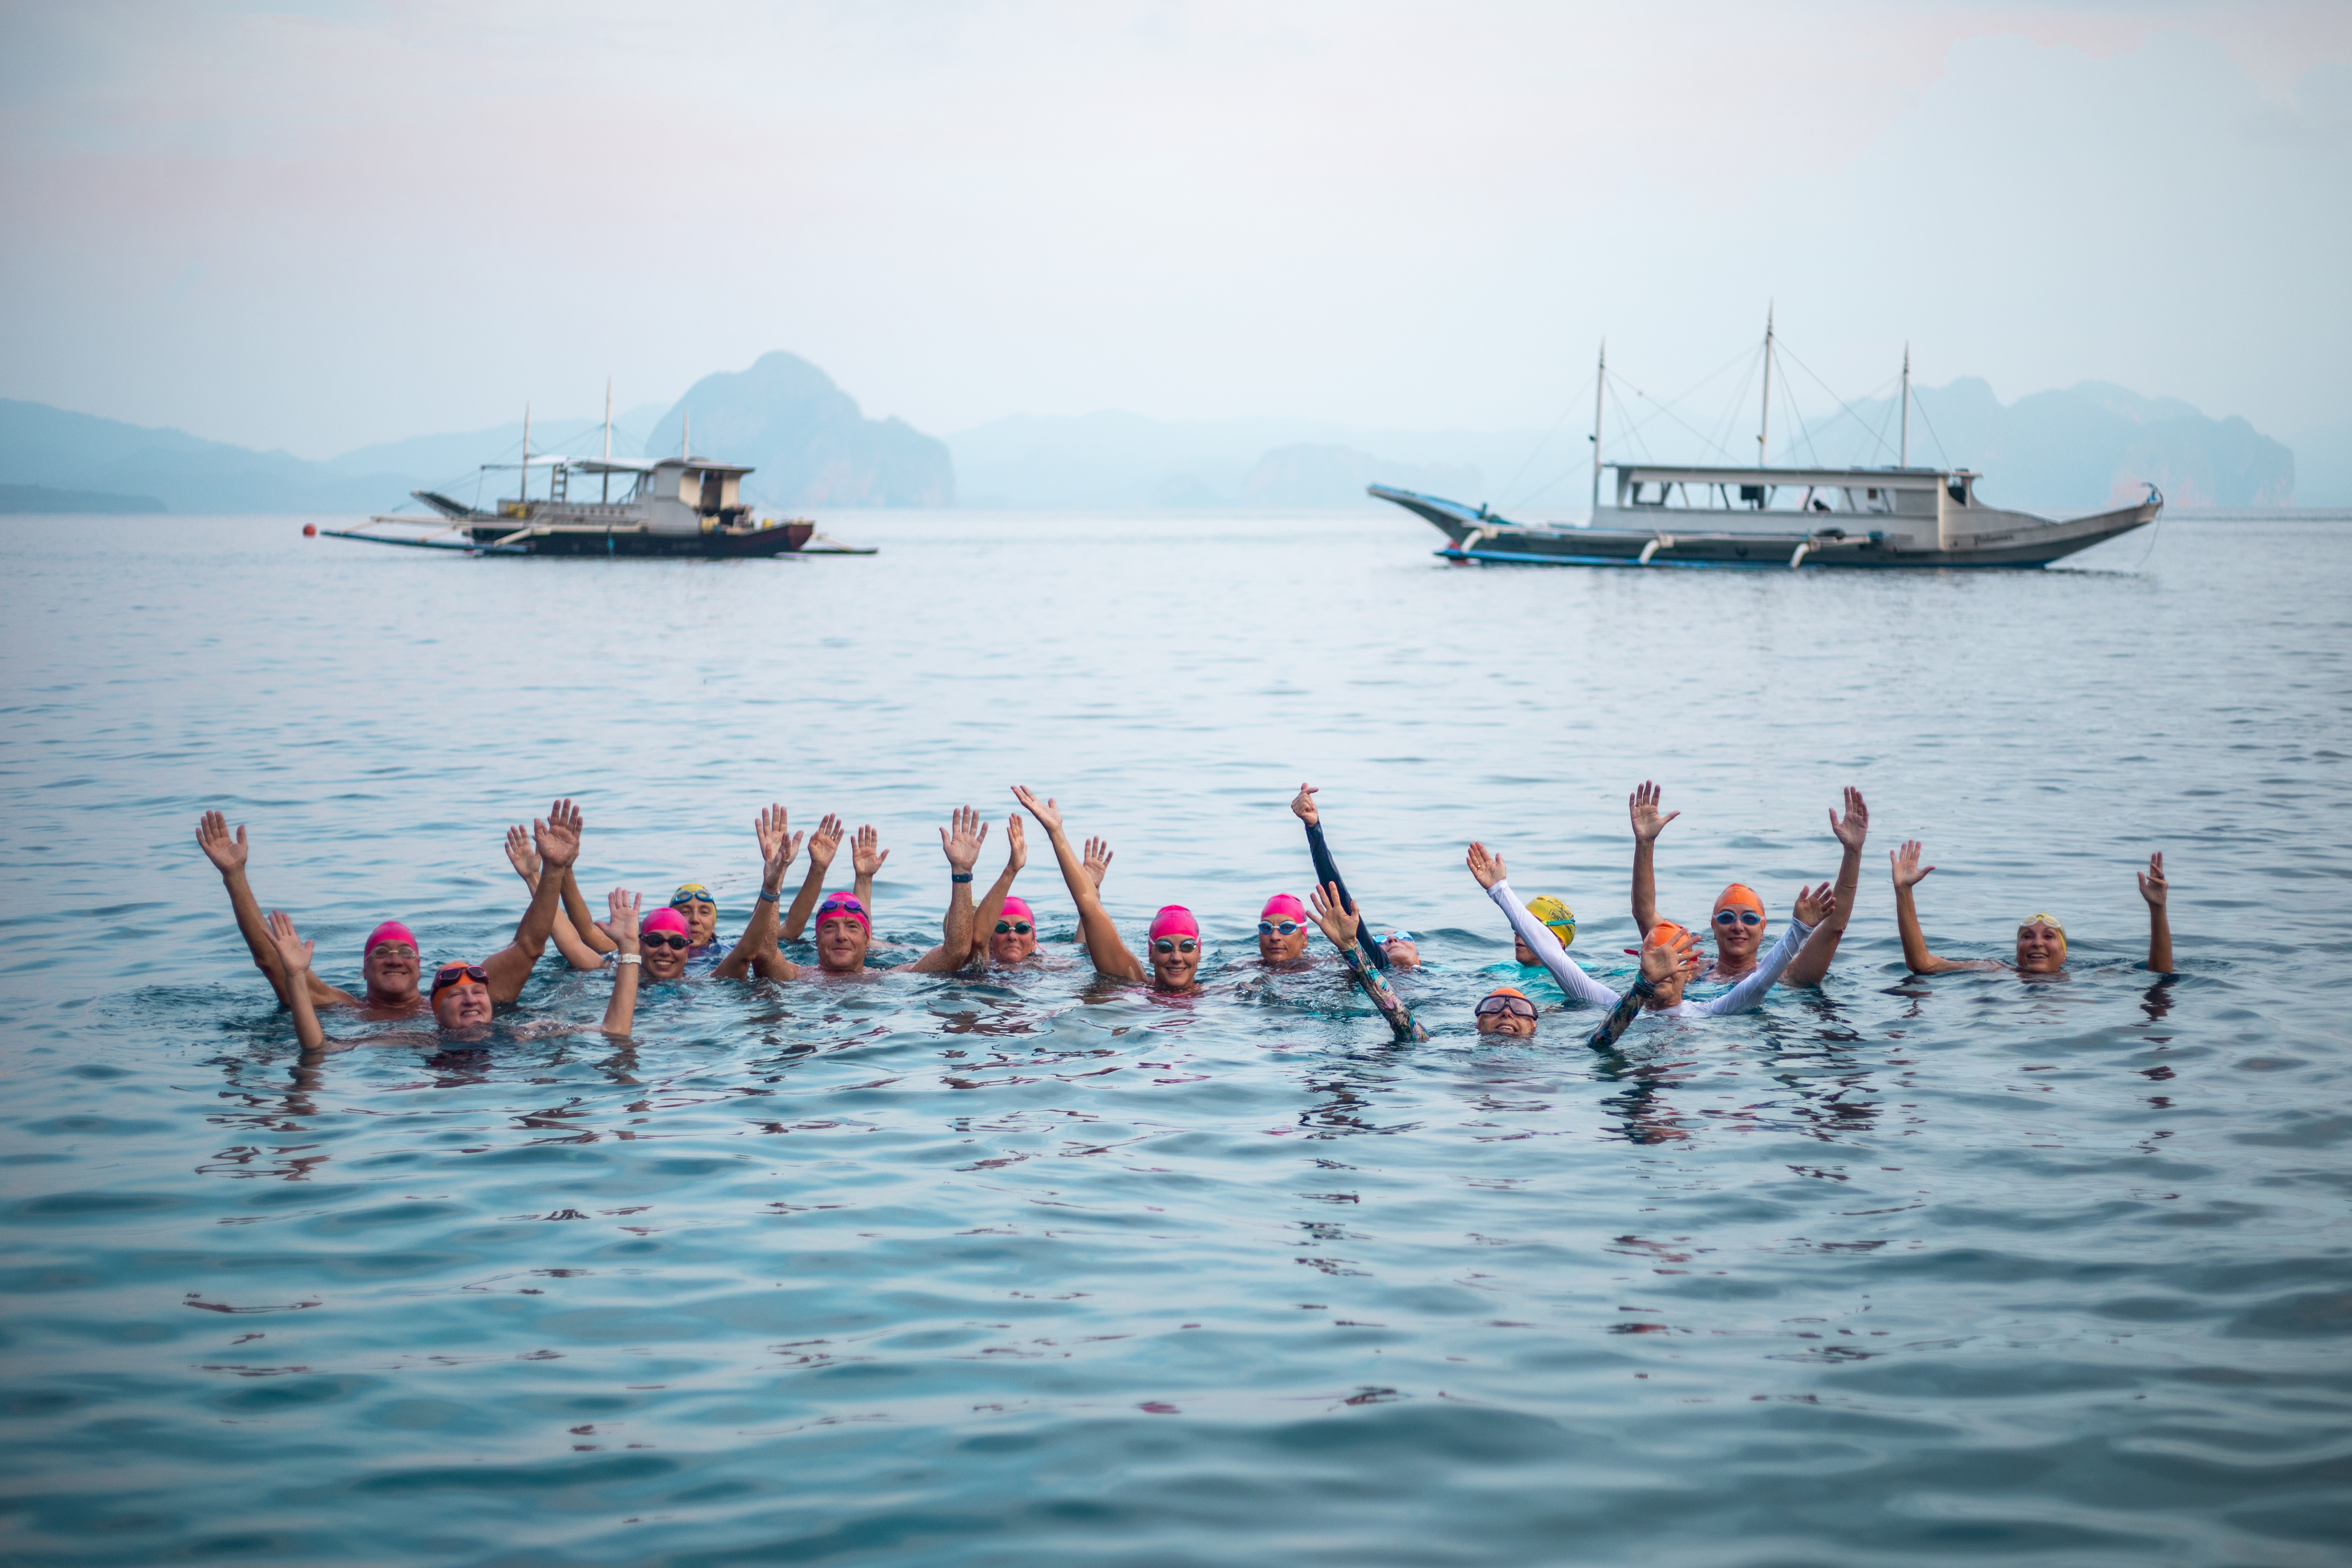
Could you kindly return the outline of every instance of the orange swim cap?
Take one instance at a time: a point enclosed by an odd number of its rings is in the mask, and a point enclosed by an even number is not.
[[[1501,985],[1495,988],[1487,994],[1491,996],[1497,995],[1517,996],[1525,999],[1528,994],[1518,987],[1510,985]]]
[[[1766,914],[1766,907],[1759,895],[1747,885],[1735,883],[1727,886],[1718,897],[1714,905],[1714,912],[1730,907],[1745,906],[1754,910],[1760,915]]]
[[[1687,929],[1676,922],[1662,921],[1650,930],[1647,939],[1647,945],[1671,945],[1679,939],[1688,937]]]

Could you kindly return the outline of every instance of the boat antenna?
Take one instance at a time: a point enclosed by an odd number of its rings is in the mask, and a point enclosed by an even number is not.
[[[1768,449],[1769,406],[1774,337],[1774,306],[1768,301],[1768,323],[1764,347],[1761,413],[1758,437],[1759,468],[1769,464]]]
[[[1902,402],[1901,443],[1897,467],[1907,468],[1910,386],[1910,355],[1907,342],[1904,351],[1902,375]]]
[[[603,458],[609,462],[611,453],[613,380],[608,377],[604,411]]]
[[[1595,412],[1594,432],[1592,437],[1593,451],[1591,512],[1596,520],[1600,503],[1602,463],[1601,458],[1602,406],[1605,391],[1606,348],[1604,337],[1601,342],[1596,376]]]
[[[519,502],[528,500],[528,468],[530,458],[530,405],[527,400],[522,445],[522,458],[520,467]]]

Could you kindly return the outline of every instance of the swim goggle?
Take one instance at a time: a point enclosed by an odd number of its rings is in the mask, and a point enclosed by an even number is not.
[[[1025,921],[1006,921],[1001,920],[995,924],[994,931],[996,934],[1014,933],[1019,934],[1031,934],[1033,928],[1031,923]]]
[[[1163,937],[1153,941],[1152,950],[1159,953],[1167,954],[1180,952],[1188,954],[1197,952],[1199,944],[1197,940],[1192,937],[1176,938]]]
[[[1537,1016],[1536,1007],[1529,999],[1522,995],[1490,994],[1476,1005],[1474,1012],[1476,1016],[1498,1016],[1507,1013],[1516,1016],[1532,1020]]]
[[[667,947],[678,951],[685,951],[690,949],[691,942],[687,934],[676,932],[656,932],[641,936],[642,944],[651,947]]]
[[[690,903],[698,902],[715,907],[715,899],[702,884],[688,883],[681,886],[673,895],[668,907],[675,909],[680,909]]]
[[[431,989],[436,994],[442,989],[469,981],[486,984],[488,977],[485,966],[460,963],[443,965],[436,973]]]
[[[1720,925],[1739,924],[1748,926],[1759,926],[1764,923],[1764,916],[1759,912],[1742,907],[1728,907],[1716,912],[1713,918],[1715,923]]]
[[[829,913],[838,912],[863,915],[867,913],[859,900],[853,896],[845,895],[826,898],[818,907],[816,914],[820,920]]]
[[[1262,920],[1258,924],[1258,932],[1263,935],[1277,933],[1286,937],[1296,933],[1304,928],[1303,922],[1286,917],[1278,921]]]

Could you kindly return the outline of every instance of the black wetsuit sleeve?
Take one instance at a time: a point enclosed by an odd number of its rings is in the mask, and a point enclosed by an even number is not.
[[[1318,822],[1306,824],[1306,831],[1318,886],[1330,885],[1338,887],[1343,909],[1351,913],[1355,912],[1354,902],[1339,873]],[[1385,972],[1390,966],[1389,959],[1381,945],[1367,932],[1360,932],[1363,949],[1373,967]]]
[[[1588,1039],[1588,1045],[1594,1049],[1611,1049],[1639,1015],[1643,1002],[1655,989],[1648,982],[1637,978],[1636,984],[1620,997],[1611,1014]]]
[[[1361,952],[1375,951],[1360,944],[1338,950],[1339,955],[1359,984],[1390,1023],[1395,1041],[1409,1042],[1428,1039],[1427,1032],[1396,994],[1385,977],[1377,970],[1366,965],[1360,957]]]

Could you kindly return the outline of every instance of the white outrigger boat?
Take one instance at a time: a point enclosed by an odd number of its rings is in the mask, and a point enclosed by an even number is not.
[[[710,559],[763,558],[790,554],[872,555],[876,549],[849,547],[818,534],[814,521],[804,519],[758,519],[740,498],[740,480],[754,468],[690,456],[690,418],[677,456],[651,461],[612,458],[609,387],[602,458],[531,457],[528,408],[520,462],[482,465],[482,473],[519,471],[518,496],[486,510],[422,489],[410,493],[437,514],[437,519],[396,513],[375,515],[358,529],[319,531],[329,536],[414,547],[514,555],[583,555]],[[595,499],[572,493],[580,479],[597,481]],[[534,471],[547,478],[544,497],[530,492]],[[425,531],[400,533],[367,531],[381,526]],[[623,494],[613,495],[616,477]]]
[[[1914,468],[1907,461],[1910,396],[1908,352],[1903,368],[1903,442],[1894,468],[1793,468],[1767,466],[1773,336],[1768,319],[1758,467],[1748,468],[1607,462],[1601,458],[1601,410],[1607,379],[1604,344],[1596,390],[1592,504],[1586,522],[1522,524],[1479,507],[1374,484],[1368,492],[1426,519],[1449,538],[1439,556],[1456,563],[1759,567],[2039,567],[2142,526],[2157,518],[2164,500],[2154,483],[2137,504],[2063,521],[1984,505],[1974,495],[1979,474],[1969,469]],[[1615,475],[1604,497],[1603,473]]]

